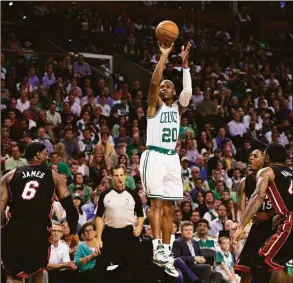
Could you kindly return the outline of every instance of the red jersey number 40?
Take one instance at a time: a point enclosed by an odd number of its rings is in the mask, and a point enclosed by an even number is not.
[[[36,192],[40,185],[38,181],[34,180],[27,182],[24,188],[24,190],[21,196],[25,200],[29,200],[35,197]]]

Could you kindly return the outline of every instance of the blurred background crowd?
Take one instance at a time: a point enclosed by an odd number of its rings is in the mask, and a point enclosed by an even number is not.
[[[76,250],[82,253],[81,241],[91,241],[95,234],[85,233],[94,219],[100,194],[112,185],[110,168],[123,163],[127,172],[126,186],[138,193],[142,201],[145,217],[142,239],[151,239],[152,235],[148,218],[150,209],[148,200],[143,193],[139,170],[140,155],[146,148],[146,118],[148,86],[150,76],[156,65],[160,55],[154,33],[156,25],[163,19],[175,20],[180,29],[180,33],[165,68],[163,77],[173,81],[179,94],[182,86],[182,71],[180,59],[180,47],[192,42],[191,67],[193,93],[189,106],[181,120],[180,137],[176,148],[181,160],[184,189],[184,200],[175,204],[173,238],[179,238],[187,224],[181,225],[182,221],[191,221],[194,226],[193,236],[203,250],[211,250],[206,255],[210,260],[209,265],[214,266],[213,254],[219,247],[218,234],[230,237],[236,229],[237,215],[237,186],[242,178],[249,174],[247,168],[249,156],[253,149],[263,147],[270,142],[281,143],[288,151],[288,166],[292,166],[293,154],[293,136],[292,77],[293,59],[292,2],[235,2],[212,2],[208,1],[190,2],[111,2],[110,6],[102,2],[29,2],[1,2],[2,39],[1,44],[1,174],[27,163],[23,155],[26,144],[34,140],[44,143],[50,155],[48,166],[66,179],[80,216],[78,226],[81,243],[71,240],[65,213],[56,196],[52,221],[56,222],[55,229],[61,232],[54,238],[57,243],[62,238],[67,255],[61,260],[57,257],[50,259],[51,271],[63,269],[75,270],[77,262]],[[87,53],[112,55],[114,67],[110,65],[108,60],[88,58]],[[49,282],[58,282],[60,274],[51,273]],[[93,267],[95,262],[79,268],[80,273]],[[232,252],[235,259],[241,250],[240,246]],[[59,252],[52,242],[52,249],[56,248],[55,255]]]

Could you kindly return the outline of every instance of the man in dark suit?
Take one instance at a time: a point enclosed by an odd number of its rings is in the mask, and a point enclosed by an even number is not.
[[[198,276],[203,283],[207,283],[212,282],[219,283],[222,281],[222,277],[220,273],[216,272],[212,272],[210,264],[205,264],[206,260],[201,253],[199,243],[192,239],[194,230],[193,223],[189,221],[183,221],[181,224],[181,238],[175,240],[173,244],[172,252],[174,253],[175,258],[179,258],[184,261],[187,266]]]

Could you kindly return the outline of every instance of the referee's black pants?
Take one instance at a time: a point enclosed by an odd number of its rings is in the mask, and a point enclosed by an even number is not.
[[[97,275],[102,282],[109,283],[113,283],[124,282],[131,283],[138,282],[139,271],[140,267],[139,260],[139,239],[133,235],[133,228],[131,225],[124,228],[113,228],[105,226],[104,230],[102,234],[103,247],[101,251],[101,255],[97,257],[96,267]],[[107,267],[112,263],[114,265],[119,265],[119,267],[113,271],[107,271]]]

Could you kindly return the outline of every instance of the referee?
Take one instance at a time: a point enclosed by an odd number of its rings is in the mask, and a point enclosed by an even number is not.
[[[138,253],[139,237],[142,231],[144,218],[141,199],[137,193],[129,188],[125,187],[126,173],[125,167],[120,165],[112,170],[114,186],[100,194],[96,216],[97,244],[98,253],[102,254],[97,259],[97,268],[100,279],[101,272],[105,276],[106,267],[111,263],[119,265],[124,276],[120,276],[123,282],[131,283],[132,282],[137,282],[138,262]]]

